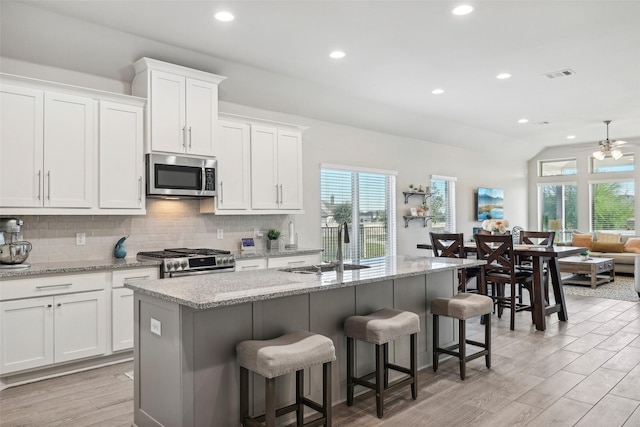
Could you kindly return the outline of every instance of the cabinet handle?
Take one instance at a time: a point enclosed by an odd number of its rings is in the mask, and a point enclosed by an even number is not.
[[[42,171],[40,170],[38,170],[38,192],[37,199],[40,200],[41,200],[42,181],[41,179],[42,177]]]
[[[280,204],[283,204],[283,199],[284,201],[283,194],[283,186],[284,185],[280,184]]]
[[[302,264],[305,263],[305,260],[301,260],[299,261],[288,261],[288,265],[298,264]]]
[[[60,284],[48,285],[44,285],[36,286],[36,289],[44,289],[61,287],[65,287],[72,286],[72,283],[67,283],[65,284]]]
[[[256,269],[260,267],[260,265],[249,265],[245,266],[242,266],[241,269]]]
[[[186,147],[186,125],[184,125],[182,130],[183,132],[183,148],[186,152],[187,145]]]
[[[61,307],[62,305],[62,303],[57,303],[57,307]]]
[[[276,204],[278,205],[280,204],[279,197],[278,186],[276,183],[275,187],[276,191]]]
[[[219,183],[220,189],[220,203],[223,204],[224,202],[223,181],[220,181],[220,185]]]
[[[189,136],[189,149],[191,149],[192,145],[192,138],[191,125],[188,130]]]
[[[47,173],[47,182],[48,180],[47,189],[47,199],[50,200],[51,198],[51,173],[49,170]]]
[[[52,304],[47,304],[46,308],[47,307],[48,308],[52,308]]]
[[[148,275],[143,276],[127,277],[126,277],[122,280],[130,280],[143,279],[147,279],[151,276]]]
[[[141,203],[142,195],[142,177],[140,176],[138,180],[138,195],[139,193],[138,199],[139,203]]]

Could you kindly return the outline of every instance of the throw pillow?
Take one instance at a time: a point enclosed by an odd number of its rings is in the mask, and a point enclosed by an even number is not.
[[[597,232],[597,240],[598,242],[609,243],[619,243],[621,240],[621,234],[615,233],[611,233]]]
[[[598,241],[592,242],[591,249],[592,251],[597,252],[620,253],[622,253],[624,248],[624,243],[618,242],[603,242]]]
[[[588,249],[591,249],[593,238],[592,234],[580,234],[574,233],[573,236],[571,246],[582,247],[584,247]]]
[[[624,252],[639,253],[640,253],[640,238],[629,238],[626,242],[624,246]]]

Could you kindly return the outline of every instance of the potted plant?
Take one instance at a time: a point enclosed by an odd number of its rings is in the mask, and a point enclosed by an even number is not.
[[[278,249],[279,247],[279,240],[281,233],[279,230],[275,229],[269,229],[267,233],[267,248],[271,250],[272,249]]]
[[[415,192],[414,185],[415,184],[409,184],[409,192]]]
[[[590,255],[590,251],[587,249],[580,253],[580,256],[584,262],[585,261],[588,260]]]
[[[418,216],[425,216],[425,215],[429,208],[427,205],[428,204],[422,204],[418,206],[417,209]]]

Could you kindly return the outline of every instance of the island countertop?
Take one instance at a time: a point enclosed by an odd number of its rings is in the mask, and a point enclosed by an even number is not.
[[[321,275],[284,272],[276,269],[181,277],[177,278],[125,282],[125,286],[139,293],[151,296],[199,310],[308,293],[399,278],[471,267],[481,265],[486,262],[472,259],[459,259],[412,256],[399,256],[373,260],[363,260],[360,264],[369,266],[369,268],[354,270],[348,270],[341,274],[334,272],[325,272]]]

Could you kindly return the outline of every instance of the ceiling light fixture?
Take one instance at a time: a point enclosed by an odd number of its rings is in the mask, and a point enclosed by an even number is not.
[[[332,51],[329,56],[334,59],[340,59],[345,57],[346,56],[345,52],[341,51]]]
[[[599,142],[599,149],[592,153],[593,157],[599,160],[604,160],[607,155],[612,155],[610,156],[615,160],[619,159],[624,155],[617,147],[627,142],[625,141],[618,141],[609,139],[609,125],[611,122],[611,120],[606,120],[603,122],[606,126],[606,139]]]
[[[445,91],[443,89],[437,88],[432,91],[432,94],[436,95],[443,94]]]
[[[496,76],[497,79],[505,80],[503,79],[509,79],[512,75],[509,73],[501,73]]]
[[[219,21],[224,22],[229,22],[234,20],[235,18],[233,14],[229,12],[225,11],[221,11],[216,13],[215,12],[214,18]]]
[[[530,122],[529,121],[528,119],[522,118],[524,119],[520,119],[519,118],[518,123],[522,124]]]
[[[453,9],[452,12],[454,15],[461,16],[466,15],[472,12],[474,9],[472,6],[468,5],[460,5]]]
[[[571,140],[576,138],[576,136],[574,135],[569,135],[565,138]]]

